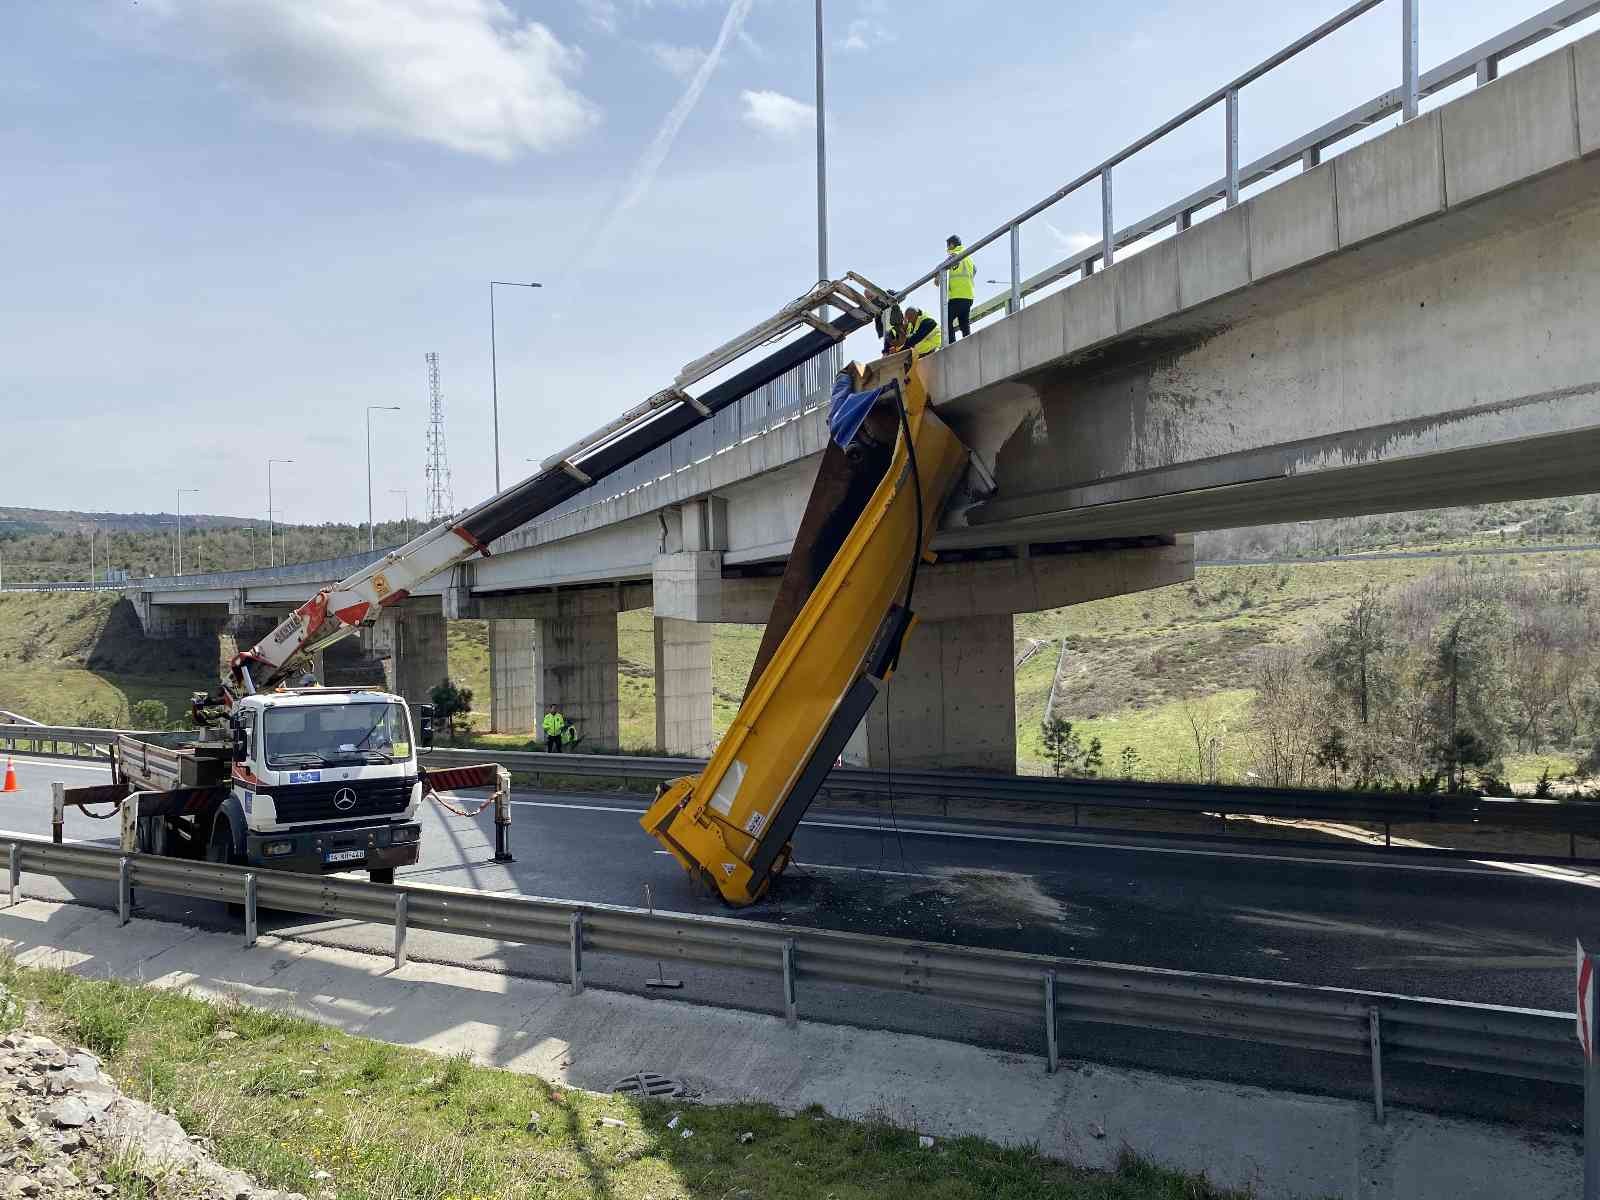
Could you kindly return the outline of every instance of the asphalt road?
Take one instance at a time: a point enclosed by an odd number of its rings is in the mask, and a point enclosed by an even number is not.
[[[1569,1011],[1574,937],[1596,938],[1600,879],[1558,869],[1328,860],[1293,849],[1154,845],[949,821],[936,832],[916,832],[883,818],[828,812],[805,822],[797,839],[797,862],[766,904],[739,914],[754,919],[1170,968]],[[688,877],[636,824],[643,804],[624,798],[524,791],[514,796],[511,866],[493,864],[491,814],[468,819],[425,806],[422,862],[401,874],[414,881],[639,906],[648,883],[658,909],[727,914],[721,903],[698,896]],[[801,1001],[806,1014],[1036,1051],[1039,1033],[1026,1022],[909,998],[821,988]],[[1158,1035],[1134,1038],[1097,1026],[1092,1057],[1306,1086],[1296,1055],[1252,1052],[1245,1064],[1226,1042],[1210,1047]],[[564,954],[449,935],[412,933],[411,956],[548,977],[565,975]],[[17,760],[21,792],[0,795],[0,829],[47,835],[51,779],[82,785],[108,778],[107,770],[74,763]],[[678,995],[699,1001],[776,1009],[780,1002],[771,979],[667,965],[687,986]],[[271,932],[371,950],[388,946],[387,929],[283,914],[264,924]],[[209,925],[230,923],[220,906],[173,897],[143,896],[140,908],[150,915]],[[588,966],[591,983],[641,992],[646,971],[636,961],[595,959]],[[28,894],[110,904],[108,887],[26,881]],[[90,820],[73,809],[65,827],[69,839],[115,840],[115,822]],[[1358,1094],[1366,1087],[1364,1062],[1318,1081],[1321,1089]],[[1426,1091],[1450,1086],[1434,1072],[1410,1082]]]

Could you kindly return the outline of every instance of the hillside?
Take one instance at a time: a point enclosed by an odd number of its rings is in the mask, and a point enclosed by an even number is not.
[[[175,517],[168,514],[37,514],[36,510],[0,509],[0,566],[6,583],[84,581],[90,578],[92,549],[95,578],[103,578],[107,566],[127,571],[131,579],[173,574],[176,563]],[[249,569],[268,566],[270,562],[312,561],[354,553],[367,548],[367,531],[363,525],[276,526],[273,551],[269,554],[266,522],[227,517],[194,517],[183,515],[183,560],[185,573]],[[379,522],[374,531],[378,546],[399,545],[418,530],[415,523]]]

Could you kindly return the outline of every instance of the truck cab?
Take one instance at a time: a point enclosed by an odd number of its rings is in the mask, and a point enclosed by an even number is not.
[[[423,709],[421,729],[415,728],[406,702],[399,696],[372,689],[310,687],[267,691],[240,698],[230,717],[232,772],[227,800],[213,822],[205,857],[281,870],[320,873],[365,869],[375,882],[392,882],[395,868],[417,863],[421,827],[414,820],[423,792],[417,760],[418,733],[431,743],[430,711]]]

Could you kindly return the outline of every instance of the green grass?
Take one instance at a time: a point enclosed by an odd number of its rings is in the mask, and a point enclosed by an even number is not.
[[[727,1200],[740,1195],[768,1200],[1172,1200],[1243,1200],[1241,1195],[1125,1157],[1114,1172],[1092,1172],[1046,1158],[1029,1148],[1004,1148],[976,1138],[941,1139],[932,1150],[919,1149],[916,1132],[884,1122],[854,1122],[829,1117],[818,1108],[788,1116],[769,1106],[639,1102],[556,1087],[538,1079],[360,1039],[286,1015],[46,970],[26,970],[0,963],[0,977],[39,1013],[43,1031],[94,1049],[127,1091],[174,1113],[189,1133],[210,1138],[220,1161],[251,1173],[261,1185],[316,1195],[328,1188],[342,1200]]]

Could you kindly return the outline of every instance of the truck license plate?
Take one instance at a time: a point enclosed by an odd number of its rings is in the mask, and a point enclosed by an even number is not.
[[[354,850],[332,851],[325,854],[325,862],[330,863],[362,861],[366,856],[366,851],[359,849]]]

